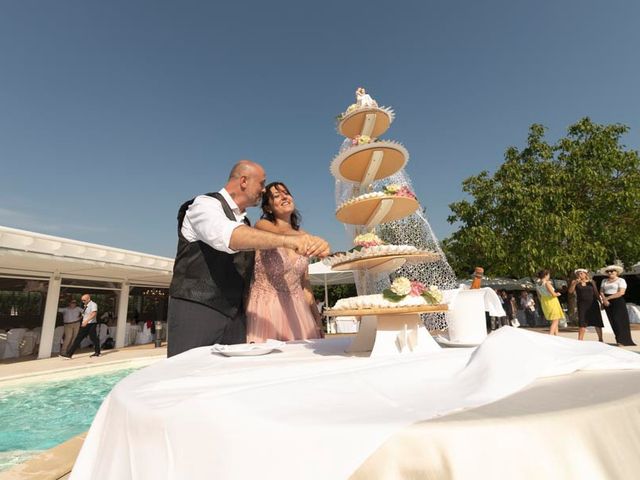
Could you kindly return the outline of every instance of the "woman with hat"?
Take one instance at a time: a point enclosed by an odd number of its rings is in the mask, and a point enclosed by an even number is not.
[[[617,265],[610,265],[604,269],[604,273],[609,277],[601,282],[600,290],[607,315],[610,321],[618,345],[629,346],[634,346],[630,331],[630,326],[628,312],[626,306],[626,302],[623,297],[627,288],[627,284],[625,280],[618,276],[622,273],[623,268]]]
[[[587,325],[595,327],[600,342],[603,342],[602,329],[604,327],[600,310],[600,306],[598,302],[601,298],[594,281],[590,278],[586,269],[579,268],[575,270],[577,278],[571,281],[568,291],[571,294],[575,292],[577,297],[577,305],[579,329],[578,340],[584,340],[585,333]]]

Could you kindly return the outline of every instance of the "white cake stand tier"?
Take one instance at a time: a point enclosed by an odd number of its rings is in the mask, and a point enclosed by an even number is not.
[[[349,182],[361,183],[364,187],[370,185],[373,181],[388,177],[394,174],[404,167],[409,157],[407,150],[400,143],[385,141],[380,141],[350,148],[335,157],[330,168],[331,173],[338,179]]]
[[[384,223],[403,218],[413,213],[418,209],[419,205],[415,198],[388,195],[388,196],[369,197],[343,204],[336,212],[336,216],[339,222],[356,225],[364,225],[368,228]]]
[[[358,109],[344,116],[338,126],[339,133],[348,138],[354,138],[359,135],[366,135],[376,139],[385,132],[389,127],[394,118],[394,113],[392,109],[385,107],[369,107]]]
[[[447,311],[447,305],[432,305],[420,307],[406,307],[383,309],[333,310],[328,310],[324,315],[331,316],[341,316],[345,315],[361,317],[359,332],[345,352],[355,354],[369,354],[370,357],[385,356],[437,351],[442,349],[427,330],[421,318],[420,313]]]

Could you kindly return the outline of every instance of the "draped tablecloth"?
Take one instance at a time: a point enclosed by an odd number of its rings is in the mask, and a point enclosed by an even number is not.
[[[412,478],[403,474],[420,450],[420,435],[405,457],[391,447],[392,457],[384,453],[390,442],[422,422],[494,402],[525,388],[541,378],[564,375],[581,370],[604,370],[627,369],[640,387],[640,355],[596,342],[583,342],[505,327],[492,333],[477,349],[443,349],[436,352],[373,358],[344,355],[349,339],[320,340],[286,344],[278,352],[256,357],[222,357],[207,347],[195,349],[140,370],[121,381],[104,401],[92,425],[73,470],[71,479],[272,479]],[[636,451],[640,435],[640,399],[637,395],[618,440]],[[367,464],[388,465],[391,457],[397,474],[387,475],[383,467],[366,470]],[[484,446],[461,443],[458,452]],[[585,446],[575,430],[575,450]],[[440,476],[420,478],[455,478],[444,475],[454,467],[441,470]],[[599,390],[597,374],[588,388]],[[538,447],[528,455],[545,455]],[[595,408],[603,401],[594,400]]]

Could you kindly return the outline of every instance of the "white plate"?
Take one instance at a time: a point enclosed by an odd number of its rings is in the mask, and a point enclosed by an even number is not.
[[[438,335],[432,338],[440,344],[449,347],[459,347],[466,348],[475,347],[481,344],[477,343],[466,343],[456,342],[452,341],[445,337]]]
[[[267,341],[266,343],[254,344],[256,343],[248,344],[241,344],[227,345],[215,344],[212,348],[212,353],[218,353],[227,356],[258,356],[268,354],[284,344],[284,342],[272,341]]]

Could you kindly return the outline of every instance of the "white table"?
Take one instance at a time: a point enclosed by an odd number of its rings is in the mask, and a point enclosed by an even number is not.
[[[568,420],[557,427],[572,441],[560,446],[542,430],[539,435],[549,440],[520,455],[538,459],[557,450],[576,456],[565,460],[566,465],[584,464],[584,458],[600,458],[589,446],[593,436],[605,435],[610,450],[629,461],[632,468],[640,469],[640,355],[596,342],[583,342],[505,327],[492,333],[478,349],[454,348],[419,354],[385,357],[346,356],[343,352],[350,339],[318,340],[284,345],[281,351],[258,357],[224,357],[211,353],[208,347],[197,348],[134,373],[118,384],[101,406],[73,470],[71,479],[235,479],[274,478],[283,479],[404,478],[385,474],[389,469],[416,473],[439,458],[412,455],[421,448],[424,438],[419,435],[411,442],[413,429],[436,417],[484,405],[524,389],[541,378],[583,370],[634,369],[623,373],[622,383],[635,387],[623,409],[618,390],[607,396],[604,382],[610,374],[593,374],[584,392],[598,391],[602,398],[585,393],[585,400],[600,414],[597,423],[584,425]],[[474,457],[476,478],[483,478],[482,471],[496,471],[500,455],[473,456],[471,450],[483,451],[488,442],[473,423],[461,426],[456,437],[438,440],[438,445],[450,451],[448,459],[441,458],[439,479],[461,467],[458,463]],[[528,408],[513,414],[520,422],[536,424],[547,412],[537,408],[537,395],[530,394]],[[572,397],[572,390],[557,393],[563,377],[543,387],[542,396]],[[517,478],[554,478],[532,464]],[[616,478],[618,471],[608,464],[602,467]],[[514,425],[514,418],[506,419],[503,426]],[[512,435],[527,435],[527,428]],[[504,414],[510,415],[507,402]]]

